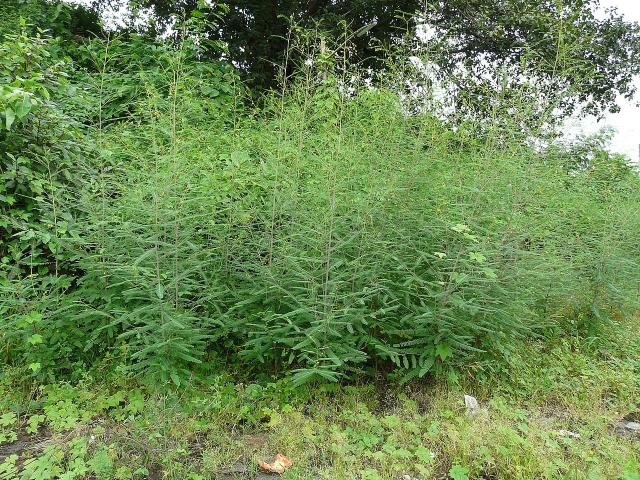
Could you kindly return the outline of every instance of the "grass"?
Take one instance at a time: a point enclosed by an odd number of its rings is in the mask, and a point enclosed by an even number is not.
[[[2,478],[93,478],[116,479],[141,478],[191,479],[228,478],[257,479],[257,461],[281,452],[293,460],[294,466],[282,476],[286,479],[383,479],[410,478],[557,479],[638,479],[640,462],[640,440],[615,428],[621,419],[637,419],[640,388],[640,322],[637,317],[602,329],[599,336],[566,338],[558,341],[528,340],[504,358],[508,360],[466,369],[458,379],[413,382],[403,386],[369,378],[349,385],[293,387],[289,378],[245,384],[224,373],[177,392],[149,390],[131,380],[114,382],[116,372],[94,372],[76,385],[56,384],[31,389],[11,383],[11,371],[3,376],[0,424],[5,438],[0,448]],[[464,394],[476,395],[480,405],[477,415],[469,416],[463,402]]]

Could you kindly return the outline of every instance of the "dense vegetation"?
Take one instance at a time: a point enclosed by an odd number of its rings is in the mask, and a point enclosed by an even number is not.
[[[601,466],[584,468],[574,459],[537,467],[548,451],[559,454],[548,437],[518,443],[525,421],[505,406],[510,402],[492,399],[493,414],[505,415],[497,431],[453,413],[425,415],[415,398],[395,415],[372,414],[368,409],[385,408],[366,399],[379,379],[420,390],[420,377],[478,390],[489,400],[493,388],[516,401],[549,402],[608,418],[635,412],[639,360],[631,351],[638,348],[635,323],[640,298],[640,174],[628,158],[608,151],[606,134],[563,144],[556,129],[559,106],[581,101],[580,91],[534,82],[549,72],[534,63],[523,71],[531,77],[517,86],[507,81],[486,88],[459,90],[483,108],[449,110],[448,99],[437,94],[436,82],[423,83],[431,52],[401,41],[378,60],[384,68],[371,70],[357,62],[354,36],[345,25],[341,35],[295,26],[288,31],[288,54],[279,70],[278,89],[258,92],[241,80],[247,71],[225,59],[226,44],[206,35],[214,27],[200,11],[175,23],[173,39],[133,31],[109,32],[85,9],[38,1],[10,2],[0,9],[0,446],[17,440],[15,425],[37,435],[40,424],[59,433],[106,415],[107,421],[140,420],[143,433],[151,421],[175,430],[180,417],[157,420],[143,415],[144,389],[150,393],[176,389],[188,397],[186,418],[202,407],[202,413],[220,416],[219,423],[192,428],[215,429],[222,437],[237,424],[278,428],[285,417],[305,435],[286,444],[303,456],[316,437],[332,436],[330,452],[316,445],[316,454],[333,456],[327,478],[397,478],[398,471],[463,479],[473,475],[507,475],[505,478],[560,478],[554,475],[605,471],[599,478],[633,474],[635,448],[604,437],[596,446],[608,453]],[[21,464],[0,451],[0,478],[161,478],[143,466],[124,465],[119,477],[107,448],[92,450],[81,437],[58,451],[54,447],[39,471],[38,463]],[[496,443],[469,450],[456,439],[457,432],[429,426],[421,446],[410,436],[420,434],[427,424],[456,421],[471,437],[487,430]],[[556,47],[558,78],[576,78],[575,85],[590,77],[565,58],[569,46],[559,40]],[[316,394],[329,409],[347,406],[349,414],[335,416],[321,407],[305,420],[301,413]],[[175,453],[167,444],[157,447],[167,461],[162,476],[189,478],[168,459]],[[593,379],[562,383],[594,361]],[[545,357],[544,368],[526,363],[526,354]],[[151,409],[167,409],[164,397],[149,399]],[[192,392],[194,386],[213,395],[212,404]],[[509,469],[507,457],[518,451],[519,469]],[[449,450],[433,451],[440,440],[451,442]],[[631,81],[618,78],[620,92],[628,91]],[[604,424],[589,424],[589,432],[607,430]],[[323,460],[304,460],[322,471]],[[496,65],[495,79],[510,72]]]
[[[97,37],[71,50],[22,22],[22,33],[3,35],[2,178],[2,301],[4,363],[30,368],[39,379],[72,374],[105,358],[162,381],[171,378],[177,384],[203,367],[242,365],[260,371],[293,371],[296,382],[336,380],[370,368],[388,370],[404,380],[492,358],[525,336],[579,333],[634,310],[638,299],[639,177],[625,159],[608,153],[597,143],[579,150],[557,146],[533,147],[526,116],[555,108],[555,103],[528,108],[527,97],[505,100],[497,90],[494,116],[483,123],[444,123],[435,111],[397,94],[393,87],[411,75],[395,57],[373,88],[358,84],[347,57],[346,43],[324,46],[316,61],[302,63],[283,80],[282,91],[264,96],[259,110],[252,107],[234,69],[223,63],[198,61],[203,48],[218,48],[191,34],[201,27],[198,17],[183,24],[180,43],[158,43],[137,35]],[[316,42],[300,31],[290,48],[313,59]],[[505,101],[515,101],[516,115],[504,115]]]

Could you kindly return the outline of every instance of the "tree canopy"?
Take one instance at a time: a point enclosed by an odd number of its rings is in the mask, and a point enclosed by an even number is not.
[[[454,78],[460,90],[471,90],[496,81],[495,72],[500,68],[508,70],[512,79],[519,81],[526,69],[529,79],[532,68],[540,85],[553,91],[572,82],[573,95],[570,102],[561,106],[569,114],[579,105],[594,114],[616,109],[616,98],[621,95],[630,99],[634,94],[633,77],[640,73],[640,28],[637,23],[627,22],[615,9],[596,15],[600,0],[439,0],[433,1],[411,0],[230,0],[225,3],[229,11],[206,33],[209,37],[224,41],[228,46],[228,57],[240,68],[251,85],[262,90],[276,86],[278,69],[287,51],[287,33],[291,22],[307,27],[315,26],[338,35],[346,27],[355,30],[368,26],[362,34],[351,39],[356,55],[365,67],[381,68],[385,49],[381,45],[389,45],[421,24],[427,26],[432,33],[429,43],[429,60],[435,63],[443,74]],[[212,11],[203,0],[93,0],[97,8],[127,1],[151,12],[153,31],[165,31],[174,17]]]
[[[429,2],[422,0],[232,0],[223,3],[200,0],[92,0],[93,10],[37,0],[18,1],[10,0],[0,8],[4,22],[10,23],[22,15],[64,37],[96,35],[100,30],[96,13],[108,7],[123,6],[148,13],[146,22],[128,28],[151,36],[168,33],[176,19],[197,15],[209,20],[204,32],[207,37],[228,45],[224,56],[238,67],[247,82],[258,91],[276,87],[278,80],[278,72],[287,51],[287,37],[291,24],[320,29],[337,37],[347,29],[362,32],[349,40],[353,51],[363,68],[383,69],[386,55],[401,38],[413,35],[417,29],[429,32],[428,41],[420,46],[428,51],[428,61],[435,65],[439,75],[453,81],[456,91],[464,94],[455,100],[459,103],[472,96],[478,100],[485,89],[495,89],[501,80],[497,72],[506,72],[512,87],[516,90],[535,82],[535,95],[566,89],[572,90],[558,107],[564,116],[579,108],[596,115],[617,109],[616,101],[619,96],[632,98],[635,93],[633,78],[640,73],[640,25],[626,21],[615,9],[595,14],[600,0],[440,0]],[[221,49],[211,49],[209,56],[219,58]]]

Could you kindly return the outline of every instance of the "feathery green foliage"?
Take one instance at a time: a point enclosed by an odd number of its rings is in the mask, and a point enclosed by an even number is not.
[[[74,374],[104,358],[157,383],[178,383],[224,360],[255,372],[292,370],[295,383],[337,380],[372,371],[385,371],[402,382],[431,373],[455,378],[459,366],[475,364],[482,369],[526,336],[584,335],[637,309],[639,280],[639,173],[623,158],[609,154],[599,145],[534,147],[531,140],[546,140],[541,131],[523,134],[522,121],[555,104],[533,109],[525,102],[497,110],[480,126],[462,121],[452,128],[432,110],[397,91],[399,71],[390,69],[375,88],[367,86],[349,60],[349,32],[338,45],[301,30],[292,30],[287,41],[308,59],[292,71],[285,64],[281,92],[267,95],[258,107],[252,107],[230,66],[199,63],[200,43],[184,29],[181,43],[150,43],[137,36],[90,41],[71,78],[82,92],[81,128],[43,123],[57,108],[43,101],[41,122],[29,124],[31,111],[16,121],[6,114],[15,104],[5,106],[3,134],[7,139],[56,137],[55,144],[27,159],[57,161],[56,174],[45,179],[42,211],[31,205],[31,194],[20,194],[20,204],[3,199],[3,218],[24,223],[3,231],[3,243],[21,255],[4,255],[1,349],[3,361],[30,370],[38,377]],[[25,270],[26,258],[37,249],[47,268]],[[22,42],[46,58],[46,43],[24,37]],[[58,151],[75,131],[78,147],[68,156]],[[4,166],[5,190],[16,184],[16,171]],[[37,100],[44,77],[21,97]],[[29,233],[44,225],[53,230],[49,239]],[[60,239],[65,239],[63,255],[48,247]],[[503,107],[509,99],[499,90],[494,93]],[[3,163],[16,154],[3,150]],[[14,237],[31,243],[15,246]],[[12,39],[0,48],[12,49]]]

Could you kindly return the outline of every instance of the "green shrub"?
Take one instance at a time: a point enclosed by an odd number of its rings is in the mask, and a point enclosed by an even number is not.
[[[74,245],[79,237],[78,212],[74,205],[74,193],[82,182],[85,170],[85,155],[89,148],[81,125],[69,115],[66,103],[73,96],[82,97],[67,80],[71,67],[67,60],[52,53],[52,40],[43,37],[27,35],[23,21],[23,33],[4,36],[0,46],[0,184],[0,317],[2,323],[0,342],[10,345],[3,354],[18,359],[35,371],[41,368],[40,354],[50,346],[43,341],[43,326],[47,326],[56,344],[63,344],[63,350],[77,349],[77,342],[72,342],[67,324],[49,323],[46,308],[55,311],[63,308],[57,300],[60,293],[70,288],[77,273],[74,262]],[[59,348],[50,352],[48,362],[55,365],[60,358]]]
[[[191,39],[177,45],[148,44],[134,37],[90,43],[83,70],[73,73],[88,97],[78,116],[89,125],[82,130],[93,152],[78,187],[68,188],[81,226],[67,250],[74,277],[60,288],[65,272],[57,268],[51,277],[54,295],[42,290],[47,272],[36,272],[40,290],[22,290],[10,281],[3,314],[11,320],[6,353],[22,352],[17,361],[37,372],[68,373],[106,357],[151,380],[181,384],[207,356],[254,371],[293,370],[295,382],[335,381],[376,367],[403,381],[433,373],[455,376],[455,368],[507,354],[517,340],[529,335],[583,334],[638,307],[639,176],[624,158],[606,153],[605,148],[533,147],[521,127],[527,106],[513,105],[522,115],[500,117],[495,123],[448,125],[430,109],[407,107],[407,99],[396,91],[397,77],[373,89],[359,83],[343,60],[324,53],[285,79],[281,93],[269,94],[255,107],[248,106],[231,68],[200,65]],[[51,211],[45,208],[33,222],[39,223]],[[57,259],[55,251],[43,252],[43,257]],[[11,221],[20,217],[12,204]]]
[[[393,91],[364,89],[346,98],[337,83],[330,79],[292,85],[283,97],[266,98],[262,113],[234,120],[235,128],[209,117],[204,124],[192,125],[187,114],[193,102],[186,84],[176,102],[179,120],[173,123],[173,107],[132,134],[119,131],[110,148],[129,165],[117,180],[121,193],[108,203],[106,267],[116,285],[127,285],[136,301],[123,306],[118,329],[133,358],[160,356],[187,375],[186,363],[200,359],[211,346],[226,354],[237,352],[247,365],[294,369],[297,381],[336,380],[374,363],[394,365],[403,380],[480,360],[522,335],[565,331],[613,314],[637,301],[632,292],[637,285],[636,216],[629,211],[638,199],[629,193],[639,179],[629,168],[620,183],[629,187],[603,195],[593,180],[594,170],[568,171],[561,158],[517,143],[497,145],[494,137],[476,138],[463,129],[453,132],[430,114],[406,115],[399,97]]]

